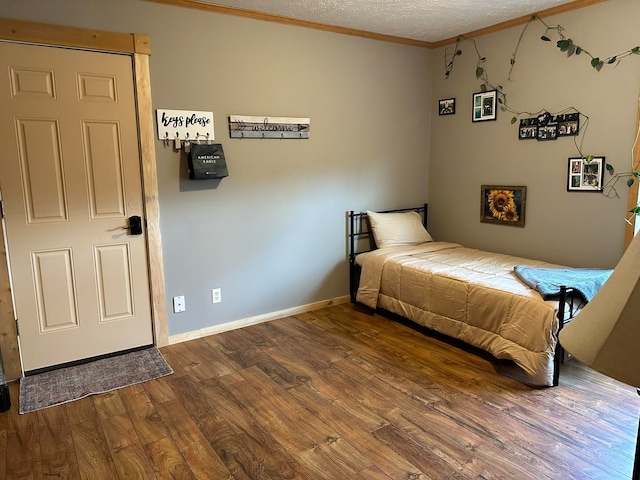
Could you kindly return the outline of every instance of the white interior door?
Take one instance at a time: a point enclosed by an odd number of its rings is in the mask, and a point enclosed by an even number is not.
[[[0,42],[0,144],[4,147],[0,157],[0,185],[4,206],[11,272],[19,329],[23,370],[29,371],[146,345],[153,343],[145,233],[133,235],[126,228],[132,215],[144,219],[132,68],[130,56]]]

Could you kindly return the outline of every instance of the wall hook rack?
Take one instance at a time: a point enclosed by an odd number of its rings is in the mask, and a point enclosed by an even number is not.
[[[196,141],[200,138],[204,138],[208,141],[215,140],[213,112],[189,110],[179,110],[157,109],[156,114],[158,139],[167,141],[172,137],[176,149],[180,149],[183,141],[185,142]]]

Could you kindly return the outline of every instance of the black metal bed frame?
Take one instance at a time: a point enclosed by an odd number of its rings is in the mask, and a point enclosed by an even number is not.
[[[360,279],[361,268],[356,262],[356,256],[360,254],[375,250],[376,248],[366,212],[356,212],[352,210],[348,212],[348,243],[350,299],[352,303],[357,303],[356,297]],[[585,302],[573,288],[562,286],[559,296],[558,315],[558,333],[575,315]],[[556,342],[554,358],[553,386],[557,386],[559,382],[560,368],[565,359],[565,352],[560,342]],[[428,215],[428,203],[418,207],[378,211],[380,213],[398,213],[415,211],[421,215],[425,229],[427,229]],[[368,244],[360,249],[360,243],[366,240]]]
[[[347,233],[349,245],[350,281],[350,297],[352,303],[356,303],[356,296],[359,283],[360,273],[360,268],[355,259],[358,254],[365,253],[376,249],[367,214],[364,212],[356,212],[352,210],[348,214],[348,233]],[[421,215],[424,226],[427,230],[428,206],[426,203],[422,206],[418,207],[380,211],[377,213],[400,213],[414,211]],[[367,248],[358,248],[359,244],[363,239],[369,240]]]

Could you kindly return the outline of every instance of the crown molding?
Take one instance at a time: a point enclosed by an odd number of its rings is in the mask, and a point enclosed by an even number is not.
[[[542,18],[546,18],[555,15],[575,10],[603,2],[608,0],[575,0],[573,2],[543,10],[539,12],[523,16],[474,31],[462,34],[462,36],[472,38],[478,37],[517,26],[525,24],[530,21],[532,15]],[[437,48],[455,43],[459,36],[455,36],[438,42],[431,43],[431,48]]]
[[[296,19],[288,17],[215,4],[200,0],[144,0],[149,2],[186,8],[196,9],[210,12],[247,18],[337,33],[394,43],[432,49],[455,43],[458,36],[436,42],[430,42],[354,29]],[[576,0],[569,3],[551,8],[467,33],[461,34],[466,37],[477,37],[505,29],[524,24],[529,21],[534,14],[542,18],[570,11],[606,1],[607,0]]]
[[[301,20],[283,16],[265,13],[226,6],[217,5],[203,1],[197,0],[144,0],[149,2],[201,10],[210,12],[235,16],[282,24],[307,28],[360,37],[376,40],[426,48],[432,48],[433,44],[429,42],[360,30]]]

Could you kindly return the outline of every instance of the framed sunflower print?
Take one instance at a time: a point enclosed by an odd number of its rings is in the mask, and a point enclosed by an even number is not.
[[[498,224],[511,226],[524,227],[525,223],[526,191],[526,186],[510,186],[488,185],[481,185],[481,205],[480,220],[481,222]]]

